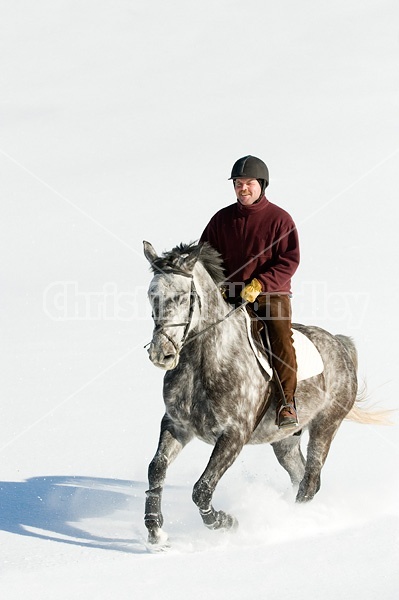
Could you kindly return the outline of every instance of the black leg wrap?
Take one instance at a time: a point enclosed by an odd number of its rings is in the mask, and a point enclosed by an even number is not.
[[[237,520],[232,516],[222,511],[216,511],[211,507],[208,511],[204,511],[200,510],[200,514],[206,527],[213,530],[222,529],[228,530],[237,528],[238,524]]]
[[[213,508],[208,509],[210,510],[204,511],[200,510],[200,514],[205,525],[210,529],[214,529],[215,527],[216,520],[216,516],[215,512]]]
[[[154,489],[146,491],[145,516],[145,524],[148,529],[161,528],[163,524],[163,517],[161,511],[161,506],[162,488],[154,488]]]
[[[228,514],[222,511],[215,511],[211,504],[213,490],[211,488],[208,482],[204,480],[201,480],[195,484],[192,496],[194,502],[198,507],[203,521],[206,527],[213,530],[220,529],[228,530],[229,529],[236,528],[238,524],[235,518]]]

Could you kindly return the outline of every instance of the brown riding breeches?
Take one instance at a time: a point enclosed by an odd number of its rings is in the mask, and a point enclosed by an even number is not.
[[[293,345],[291,323],[291,302],[288,295],[261,295],[254,304],[253,307],[259,319],[266,322],[268,330],[272,354],[273,365],[280,379],[285,396],[287,402],[291,402],[294,396],[297,383],[297,365],[295,351]]]

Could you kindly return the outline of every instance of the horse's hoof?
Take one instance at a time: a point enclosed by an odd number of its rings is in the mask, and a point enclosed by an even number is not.
[[[299,491],[296,497],[296,502],[299,503],[303,503],[310,502],[313,498],[315,496],[306,494],[301,494]]]
[[[316,480],[310,484],[306,480],[305,485],[303,481],[302,481],[299,487],[299,490],[296,497],[296,502],[303,503],[311,501],[320,489],[321,484],[321,480],[320,475]]]
[[[228,515],[231,523],[229,527],[228,526],[228,530],[230,530],[233,532],[237,530],[239,526],[239,523],[237,519],[233,516]]]
[[[149,530],[148,535],[148,545],[149,549],[154,550],[161,550],[165,549],[169,547],[168,542],[168,534],[161,529],[157,528],[158,529]]]
[[[212,527],[210,528],[214,529],[226,531],[235,531],[238,527],[238,520],[234,517],[222,511],[218,511],[216,514],[216,519]]]

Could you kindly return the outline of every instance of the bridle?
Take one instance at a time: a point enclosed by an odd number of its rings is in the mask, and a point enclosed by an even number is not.
[[[173,323],[161,322],[155,324],[155,333],[161,333],[172,344],[177,354],[181,352],[174,340],[166,333],[165,329],[172,327],[184,327],[183,335],[180,344],[180,349],[184,346],[189,332],[193,317],[195,306],[195,301],[196,299],[201,310],[201,300],[195,286],[193,274],[188,273],[182,270],[175,268],[164,269],[163,274],[169,274],[180,275],[185,277],[191,279],[189,311],[187,321],[179,323]],[[151,342],[145,346],[146,347],[151,344]]]
[[[175,350],[179,355],[181,350],[185,344],[190,331],[190,327],[192,322],[195,305],[195,299],[197,299],[200,310],[201,308],[201,299],[196,289],[193,275],[177,268],[168,268],[161,271],[165,274],[174,274],[183,276],[191,279],[190,298],[189,312],[187,321],[180,323],[156,323],[154,331],[163,335],[171,343]],[[212,323],[197,333],[188,340],[188,343],[192,341],[210,329],[219,324],[231,316],[237,311],[248,303],[247,300],[238,306],[234,307],[223,317]],[[175,342],[164,330],[170,327],[184,327],[183,337],[180,343],[180,350]],[[143,347],[146,348],[152,343],[150,342]]]

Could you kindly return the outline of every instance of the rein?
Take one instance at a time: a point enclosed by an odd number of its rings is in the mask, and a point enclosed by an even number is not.
[[[198,332],[190,338],[187,342],[187,344],[191,342],[198,337],[210,329],[226,320],[227,319],[234,314],[234,313],[247,304],[247,300],[240,305],[230,310],[225,316],[209,325],[202,330]]]

